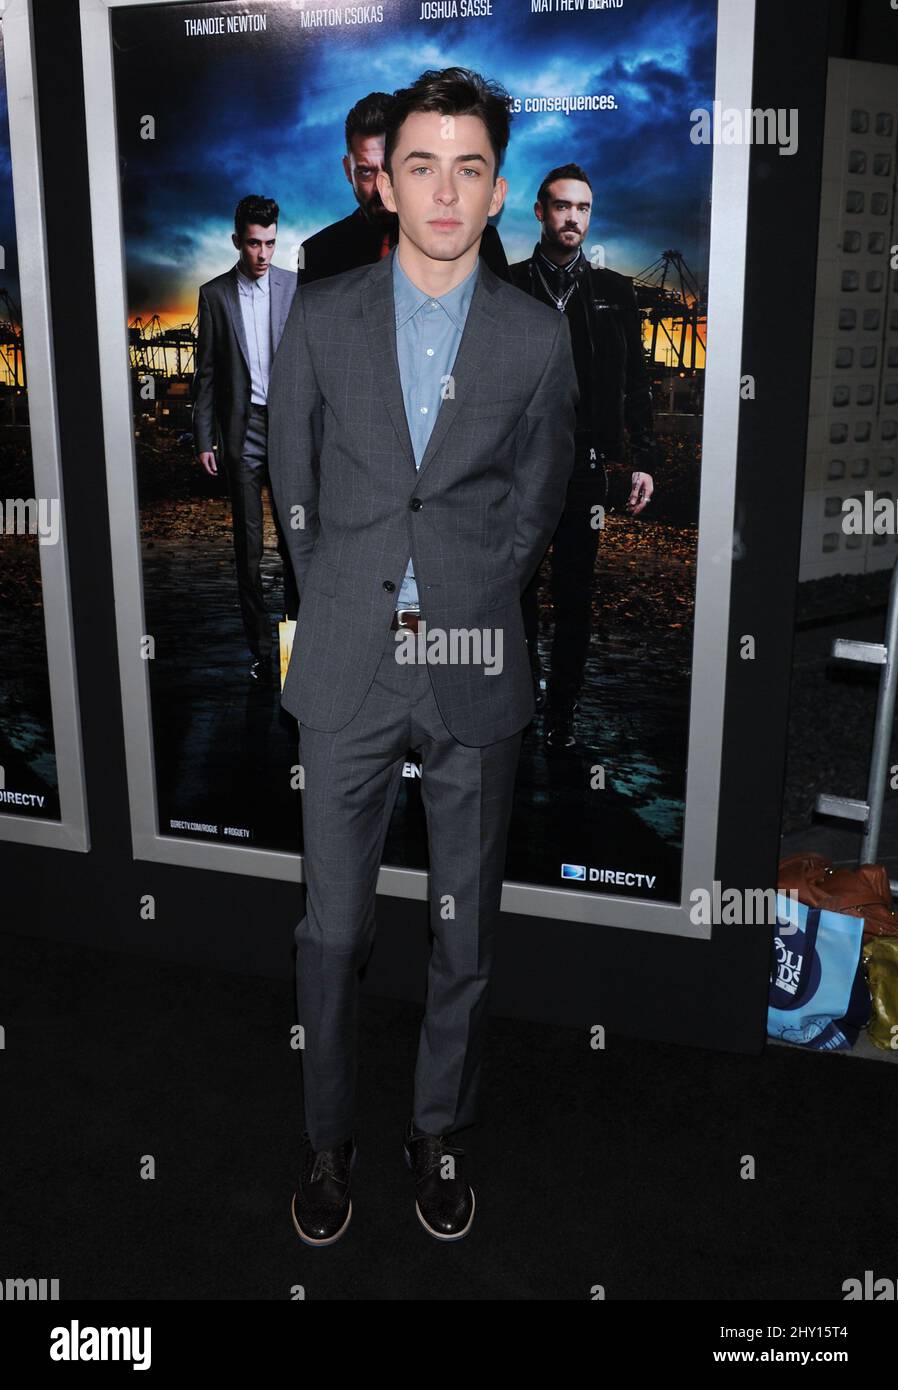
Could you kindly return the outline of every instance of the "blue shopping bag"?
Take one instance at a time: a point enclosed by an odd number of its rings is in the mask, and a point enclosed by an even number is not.
[[[821,1051],[851,1049],[870,1018],[871,1002],[862,959],[864,919],[811,907],[778,892],[773,961],[768,1002],[768,1036]]]

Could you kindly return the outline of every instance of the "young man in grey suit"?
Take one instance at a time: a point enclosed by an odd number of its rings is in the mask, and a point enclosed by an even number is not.
[[[210,477],[219,472],[213,445],[218,430],[231,503],[238,590],[246,640],[251,653],[250,677],[261,682],[272,678],[273,638],[262,590],[263,516],[262,487],[267,481],[267,398],[271,365],[296,290],[297,274],[272,265],[279,209],[275,201],[250,194],[237,203],[232,241],[240,256],[235,266],[200,287],[195,375],[192,383],[194,447],[200,462]],[[284,581],[284,607],[289,618],[296,615],[298,598],[288,550],[277,512],[273,507]]]
[[[399,242],[388,258],[298,290],[270,379],[270,465],[273,489],[287,532],[302,603],[281,703],[298,718],[307,895],[305,915],[295,928],[298,1016],[304,1031],[303,1070],[306,1133],[291,1213],[301,1239],[318,1246],[341,1237],[351,1219],[350,1172],[355,1155],[354,1105],[357,974],[372,946],[377,875],[407,750],[420,750],[429,844],[432,953],[404,1153],[413,1173],[418,1217],[432,1237],[457,1240],[471,1228],[475,1202],[454,1133],[474,1123],[490,971],[521,734],[535,711],[520,599],[560,516],[571,466],[577,385],[567,319],[499,279],[477,256],[486,220],[502,207],[507,185],[497,172],[508,138],[510,99],[502,89],[461,68],[423,74],[390,108],[379,186],[385,205],[399,215]]]

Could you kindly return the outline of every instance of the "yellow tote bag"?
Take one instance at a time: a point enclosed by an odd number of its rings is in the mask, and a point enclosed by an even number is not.
[[[283,691],[291,655],[296,624],[294,620],[285,619],[278,622],[280,685],[281,691]]]

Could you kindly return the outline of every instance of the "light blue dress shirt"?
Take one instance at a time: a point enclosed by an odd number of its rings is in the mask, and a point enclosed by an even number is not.
[[[466,278],[449,292],[437,298],[432,298],[412,283],[399,264],[398,249],[394,247],[392,272],[395,309],[397,355],[406,415],[417,469],[421,464],[444,392],[451,395],[451,387],[445,382],[451,373],[476,284],[480,258]],[[410,557],[395,607],[417,607],[420,600]]]
[[[270,271],[258,279],[249,279],[238,265],[237,278],[241,310],[249,356],[251,377],[251,403],[266,405],[271,361]]]

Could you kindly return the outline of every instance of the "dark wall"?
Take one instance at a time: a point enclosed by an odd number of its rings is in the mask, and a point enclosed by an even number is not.
[[[64,484],[92,849],[87,855],[0,843],[0,873],[7,885],[5,929],[237,971],[292,978],[292,931],[301,911],[300,888],[268,880],[138,862],[131,860],[100,409],[77,0],[35,0],[39,95]],[[753,149],[743,369],[757,377],[756,400],[742,405],[737,505],[745,556],[734,564],[733,611],[717,877],[725,884],[760,887],[775,882],[804,461],[828,13],[818,0],[759,0],[754,107],[800,107],[800,151],[792,158]],[[599,1022],[616,1032],[754,1052],[763,1047],[770,928],[717,927],[710,942],[507,915],[502,919],[491,1003],[496,1012],[584,1025]],[[421,998],[428,945],[426,905],[383,896],[379,901],[377,940],[365,988],[386,995]],[[754,633],[759,655],[754,663],[738,659],[738,638]],[[156,921],[141,922],[138,899],[150,892],[157,902]]]
[[[898,63],[898,11],[893,9],[889,0],[832,0],[830,8],[830,24],[828,50],[830,56],[894,65]]]

